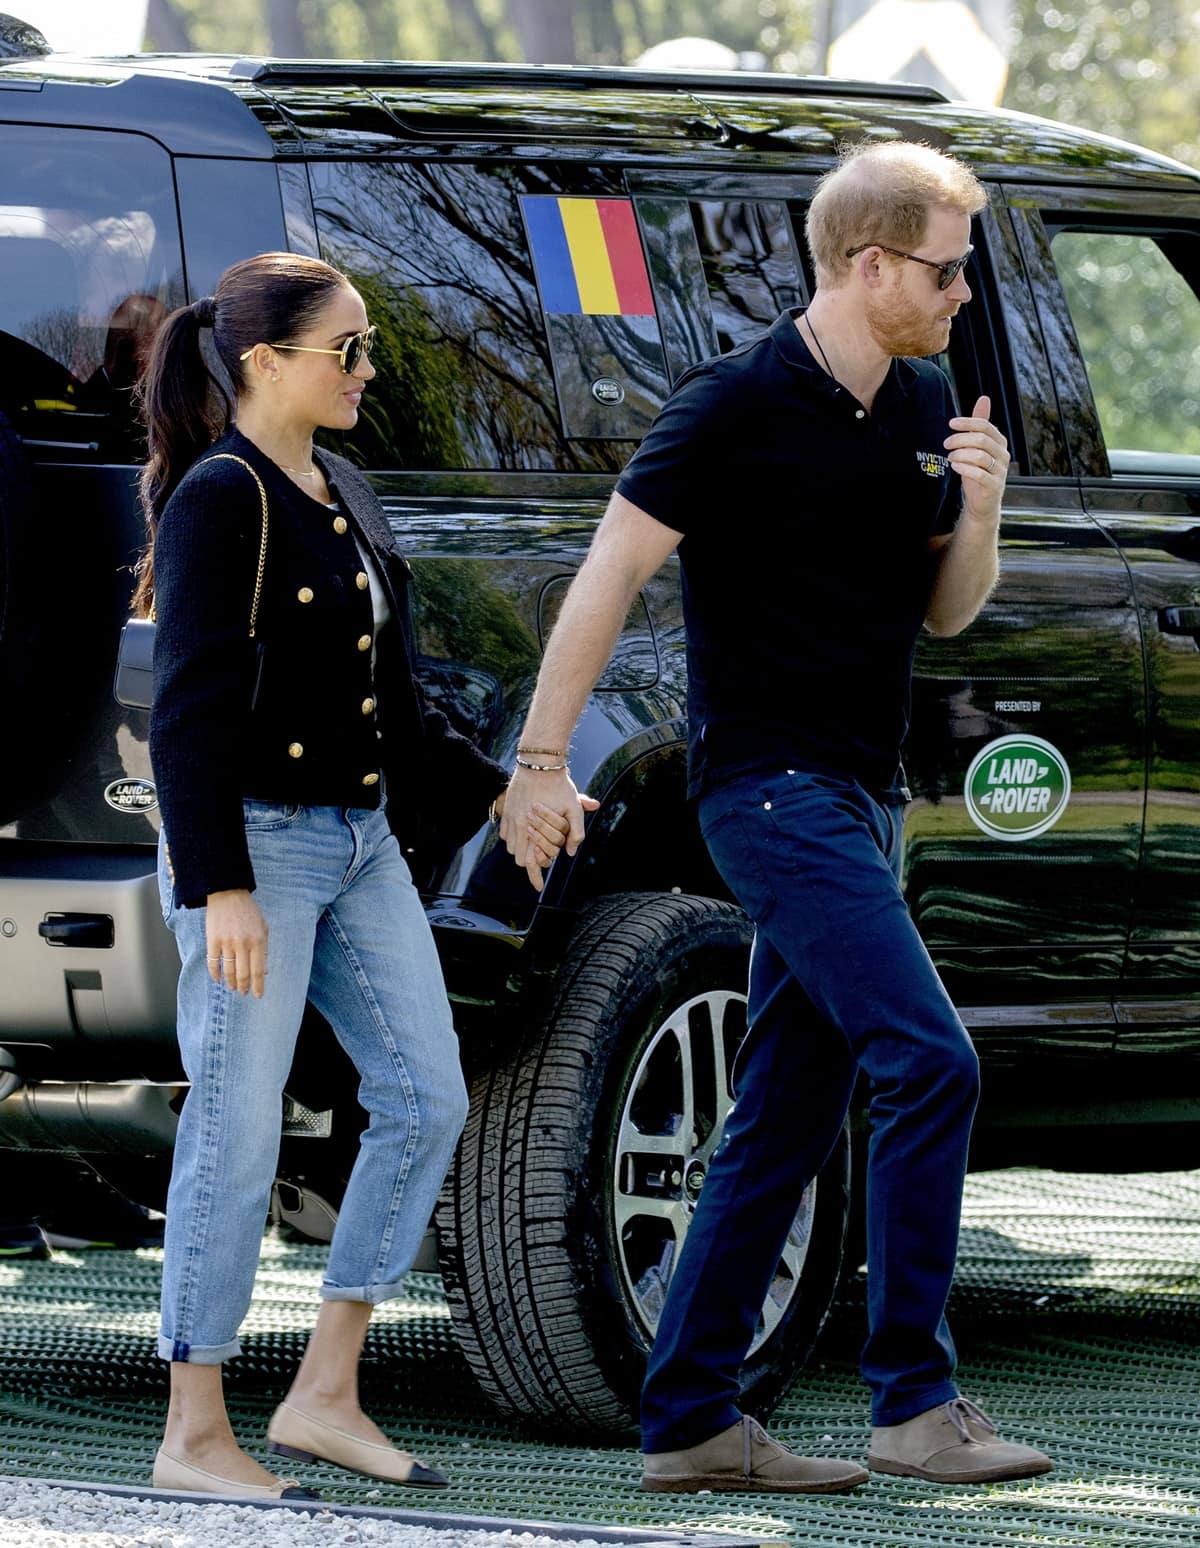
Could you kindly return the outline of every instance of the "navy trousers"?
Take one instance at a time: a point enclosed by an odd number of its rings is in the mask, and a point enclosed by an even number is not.
[[[803,1192],[820,1170],[840,1133],[859,1069],[870,1081],[867,1183],[868,1336],[861,1360],[876,1425],[897,1424],[956,1396],[954,1348],[944,1315],[954,1270],[968,1142],[978,1091],[978,1058],[908,914],[897,879],[901,808],[883,805],[851,778],[796,771],[745,777],[702,798],[699,815],[706,842],[723,879],[757,926],[750,968],[748,1031],[734,1066],[735,1099],[668,1291],[642,1394],[643,1450],[657,1452],[690,1448],[738,1421],[738,1372]]]

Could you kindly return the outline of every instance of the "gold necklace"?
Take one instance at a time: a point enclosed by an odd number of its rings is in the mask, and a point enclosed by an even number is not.
[[[307,472],[280,464],[281,470],[287,473],[307,478],[313,478],[317,476],[320,470],[314,466],[311,470]]]

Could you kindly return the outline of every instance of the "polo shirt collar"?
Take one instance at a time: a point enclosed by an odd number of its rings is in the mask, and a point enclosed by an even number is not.
[[[820,390],[833,386],[829,375],[814,358],[797,327],[797,321],[808,309],[804,306],[795,306],[785,310],[771,327],[770,333],[775,349],[786,363],[804,374],[808,385]],[[907,394],[919,379],[918,373],[911,361],[903,357],[894,357],[880,390],[886,389],[889,394]]]

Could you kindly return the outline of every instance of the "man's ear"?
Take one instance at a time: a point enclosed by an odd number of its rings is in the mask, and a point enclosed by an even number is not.
[[[876,289],[883,283],[882,250],[876,246],[869,246],[851,260],[852,265],[862,283],[869,288]]]

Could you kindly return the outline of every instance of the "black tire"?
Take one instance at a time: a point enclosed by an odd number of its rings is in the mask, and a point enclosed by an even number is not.
[[[663,1278],[654,1209],[669,1211],[668,1246],[683,1240],[693,1168],[713,1152],[729,1102],[727,1072],[745,1029],[745,987],[751,930],[744,913],[729,904],[695,896],[646,894],[613,896],[585,912],[565,955],[548,1012],[505,1061],[474,1080],[467,1126],[438,1210],[442,1275],[460,1345],[484,1393],[504,1412],[558,1428],[627,1433],[633,1426]],[[771,1314],[742,1370],[743,1401],[750,1412],[766,1418],[812,1350],[837,1284],[849,1199],[849,1153],[846,1133],[808,1195],[766,1307]],[[671,1113],[674,1070],[682,1071],[681,1040],[691,1049],[692,1134],[682,1134],[688,1104]],[[681,1144],[680,1163],[653,1164],[673,1121]]]

